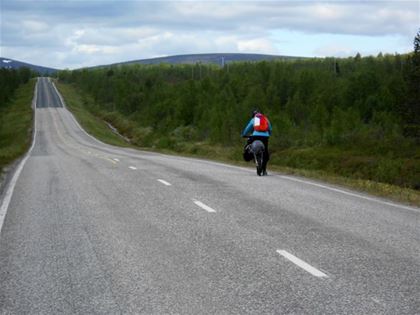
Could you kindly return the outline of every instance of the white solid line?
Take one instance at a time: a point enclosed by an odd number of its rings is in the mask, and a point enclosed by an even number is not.
[[[138,169],[137,168],[133,166],[129,166],[130,169],[134,170]]]
[[[81,131],[96,142],[101,144],[105,146],[107,146],[105,143],[97,139],[85,131],[81,126],[75,117],[72,112],[67,109],[65,102],[63,98],[56,87],[53,81],[52,84],[56,92],[57,93],[62,104],[64,109],[66,109],[67,113],[71,114],[70,115],[70,116]]]
[[[307,263],[293,255],[284,250],[277,250],[277,254],[278,253],[306,271],[317,277],[323,277],[328,278],[328,276],[324,273],[313,267]]]
[[[395,207],[417,212],[420,212],[419,208],[406,206],[390,202],[388,202],[378,199],[365,196],[359,194],[353,193],[323,185],[308,181],[302,180],[288,176],[284,175],[280,175],[281,178],[287,179],[292,181],[299,182],[315,186],[337,192],[367,200],[376,202],[388,205]],[[194,159],[182,157],[169,156],[174,159],[177,159],[187,161],[199,161],[202,163],[206,164],[223,166],[228,168],[240,170],[248,172],[254,172],[254,170],[250,168],[240,167],[202,159]],[[55,85],[54,82],[51,82],[55,90],[58,95],[63,106],[65,108],[81,131],[96,142],[108,147],[108,145],[92,136],[83,129],[77,120],[74,116],[73,113],[67,110],[65,102]],[[126,156],[135,157],[139,156],[136,154],[132,154],[125,152],[123,153],[128,155]],[[154,152],[154,154],[159,155],[165,157],[169,157],[167,155],[159,153]],[[119,150],[122,148],[112,148]]]
[[[325,185],[315,183],[308,181],[302,180],[288,176],[282,175],[279,177],[284,178],[293,181],[307,184],[326,189],[344,194],[355,197],[384,204],[389,205],[395,207],[406,209],[412,211],[419,212],[420,210],[417,208],[401,205],[390,202],[382,201],[382,200],[366,196],[361,195],[356,193],[353,193],[339,189],[330,187]]]
[[[201,202],[197,200],[193,200],[194,203],[198,206],[210,213],[214,213],[217,211],[215,210]]]
[[[0,207],[0,232],[1,232],[5,217],[12,197],[14,189],[21,172],[35,145],[37,129],[36,128],[36,106],[37,98],[38,84],[39,80],[38,78],[36,83],[33,101],[34,119],[34,130],[33,135],[32,144],[25,156],[21,161],[17,167],[15,172],[9,184],[7,189],[2,203]]]
[[[164,180],[160,179],[156,180],[167,186],[171,186],[172,185],[168,182]]]

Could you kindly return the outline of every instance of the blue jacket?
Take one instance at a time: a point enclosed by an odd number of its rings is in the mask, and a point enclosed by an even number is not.
[[[243,131],[241,136],[246,136],[252,132],[252,136],[260,136],[267,137],[271,136],[272,131],[272,127],[270,121],[268,121],[269,125],[269,130],[265,132],[254,131],[254,118],[252,118],[249,122],[248,124]]]

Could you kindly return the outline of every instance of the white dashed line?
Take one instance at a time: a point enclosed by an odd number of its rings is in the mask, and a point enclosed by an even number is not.
[[[371,300],[377,304],[383,307],[385,307],[387,306],[378,299],[373,297],[371,297]]]
[[[324,273],[317,269],[313,267],[307,263],[293,255],[284,250],[277,250],[277,254],[278,253],[292,262],[301,268],[308,272],[317,277],[321,277],[328,278],[328,276]]]
[[[217,211],[215,210],[201,202],[196,200],[193,200],[193,201],[196,205],[210,213],[214,213]]]
[[[103,158],[106,160],[114,164],[116,164],[118,163],[113,160],[114,159],[107,158]],[[100,158],[102,158],[101,156]]]
[[[113,158],[114,161],[118,162],[121,161],[117,158]]]
[[[129,168],[133,170],[137,170],[137,168],[133,166],[129,166]]]
[[[160,179],[156,180],[167,186],[171,186],[172,185],[168,182],[164,180]]]

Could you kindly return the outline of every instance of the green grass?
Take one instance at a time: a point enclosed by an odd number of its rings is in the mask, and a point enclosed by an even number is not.
[[[3,106],[0,110],[0,171],[7,165],[26,152],[31,144],[33,124],[33,111],[31,105],[34,93],[34,90],[36,79],[32,79],[27,84],[23,85],[17,89],[14,96],[10,102]]]
[[[281,151],[273,149],[269,166],[270,170],[316,179],[369,193],[375,195],[414,205],[420,206],[420,191],[399,186],[399,179],[403,178],[405,183],[419,184],[419,152],[414,153],[414,158],[397,157],[369,154],[365,152],[340,148],[314,147],[312,148],[293,148]],[[56,84],[63,96],[69,109],[73,112],[85,130],[102,141],[111,144],[121,146],[128,146],[165,153],[215,160],[232,164],[251,167],[251,163],[242,162],[242,146],[229,147],[205,142],[192,142],[174,135],[166,136],[151,137],[151,130],[137,126],[134,122],[116,112],[103,112],[94,104],[93,100],[73,86],[66,84]],[[105,121],[110,123],[119,130],[119,132],[131,140],[129,144],[110,130]],[[396,185],[379,182],[382,180],[396,182]]]
[[[420,206],[420,193],[416,190],[370,180],[350,178],[329,173],[324,171],[316,170],[309,170],[292,168],[274,165],[269,168],[284,173],[320,180],[333,184],[342,186],[381,197],[383,197],[412,205]]]
[[[102,141],[112,145],[123,146],[131,146],[119,136],[112,131],[101,117],[99,111],[95,112],[93,109],[89,110],[83,104],[86,103],[86,98],[83,98],[79,92],[71,85],[56,83],[56,85],[64,99],[67,107],[75,116],[79,122],[87,132]]]
[[[360,149],[354,148],[326,147],[310,147],[306,148],[292,148],[276,152],[273,155],[272,164],[284,166],[297,169],[304,169],[314,171],[322,171],[325,173],[337,175],[358,180],[361,179],[384,183],[407,188],[416,187],[420,186],[420,154],[419,150],[404,156],[398,156],[390,150],[387,154],[381,154]]]

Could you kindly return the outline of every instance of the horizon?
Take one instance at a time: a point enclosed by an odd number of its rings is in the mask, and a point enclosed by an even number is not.
[[[100,64],[89,66],[77,68],[62,68],[46,66],[42,64],[36,64],[30,61],[20,60],[13,58],[6,57],[0,56],[3,62],[10,61],[6,63],[14,61],[41,67],[48,68],[60,71],[63,70],[69,70],[71,71],[86,68],[104,67],[116,65],[121,65],[135,63],[140,61],[144,61],[160,59],[177,57],[184,56],[191,56],[200,55],[204,56],[217,55],[255,55],[268,56],[282,58],[282,57],[289,58],[322,59],[330,58],[343,59],[354,57],[358,54],[360,54],[362,58],[367,57],[376,57],[380,54],[385,55],[383,56],[389,55],[393,56],[398,55],[402,55],[411,53],[413,51],[408,51],[410,52],[400,54],[396,52],[397,53],[387,53],[379,52],[378,55],[363,55],[358,52],[353,56],[337,57],[333,56],[317,57],[289,56],[290,55],[276,55],[260,53],[200,53],[172,55],[140,59],[129,60],[119,61],[108,64]]]
[[[150,1],[76,0],[55,2],[46,0],[2,0],[0,54],[15,60],[57,69],[73,69],[148,59],[185,55],[206,54],[259,54],[313,58],[335,57],[344,58],[360,54],[364,56],[383,54],[404,54],[412,51],[412,43],[420,24],[420,2],[415,0],[391,1],[315,1],[311,0],[270,2],[266,1]]]

